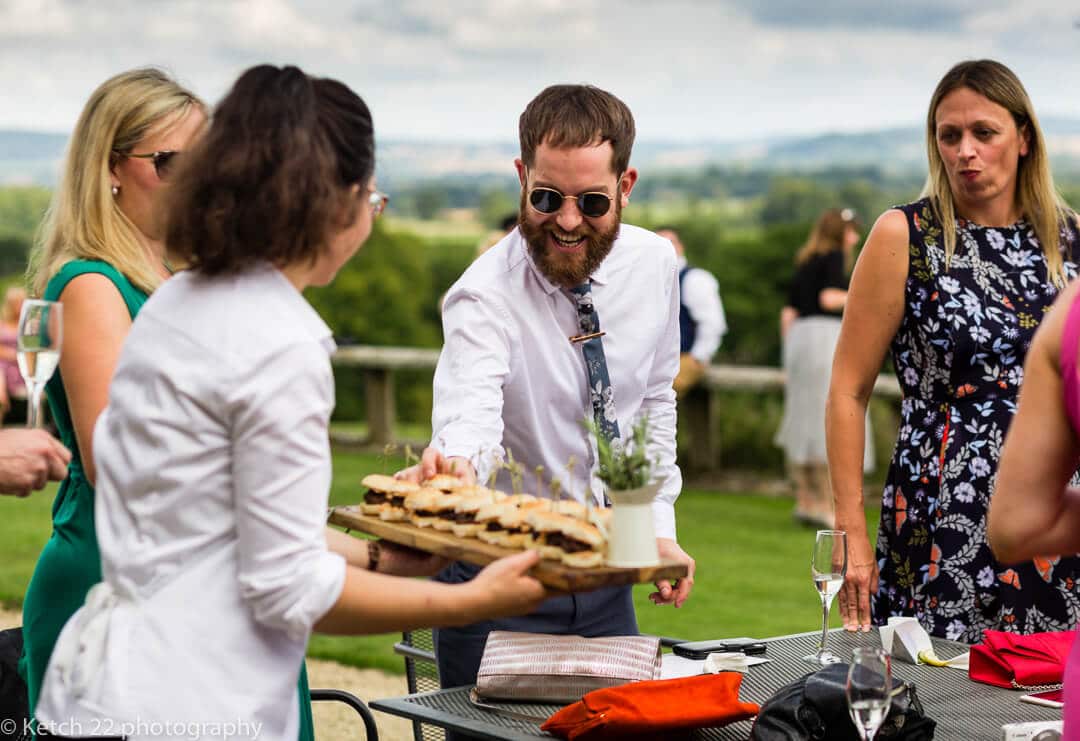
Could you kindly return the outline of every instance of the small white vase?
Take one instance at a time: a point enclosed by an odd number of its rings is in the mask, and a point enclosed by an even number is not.
[[[612,503],[612,521],[610,527],[607,561],[608,566],[631,568],[649,567],[659,565],[660,561],[657,548],[652,506],[659,487],[659,483],[651,483],[638,489],[617,491],[608,489],[608,496]]]

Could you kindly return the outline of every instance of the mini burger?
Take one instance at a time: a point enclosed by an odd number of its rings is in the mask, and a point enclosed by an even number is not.
[[[456,516],[455,507],[461,500],[461,496],[456,493],[445,493],[429,506],[429,511],[433,512],[435,517],[431,524],[434,529],[442,531],[451,531],[456,521]]]
[[[522,548],[528,544],[530,528],[526,520],[528,512],[537,508],[539,500],[532,498],[533,502],[520,506],[510,503],[514,496],[503,501],[482,506],[475,516],[475,521],[484,527],[476,533],[479,539],[494,545],[510,548]]]
[[[454,523],[452,527],[453,533],[460,537],[474,537],[486,526],[475,521],[476,515],[483,506],[505,500],[508,496],[500,491],[480,486],[470,486],[453,492],[460,498],[454,508]]]
[[[405,497],[404,506],[408,513],[408,520],[420,527],[432,527],[439,518],[443,507],[441,499],[448,496],[438,489],[424,487],[410,493]]]
[[[600,531],[592,524],[570,516],[539,510],[530,511],[527,519],[532,530],[531,541],[533,546],[539,550],[542,557],[553,560],[559,560],[565,565],[577,567],[593,567],[603,565],[605,556],[606,541]]]
[[[369,489],[361,506],[362,514],[376,516],[386,520],[408,520],[408,515],[404,507],[404,499],[407,494],[420,488],[417,484],[408,481],[396,479],[391,476],[379,474],[371,474],[363,478],[361,484]]]
[[[447,474],[438,474],[423,482],[422,486],[428,488],[437,489],[448,493],[468,486],[460,479],[455,476]]]

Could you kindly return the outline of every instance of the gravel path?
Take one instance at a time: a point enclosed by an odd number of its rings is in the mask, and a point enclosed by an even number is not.
[[[366,701],[374,699],[407,694],[406,677],[375,670],[361,670],[327,661],[309,660],[307,664],[311,688],[333,688],[346,690]],[[363,728],[359,718],[353,710],[339,703],[316,703],[313,708],[317,738],[321,741],[333,741],[362,738]],[[375,716],[378,726],[380,739],[386,741],[412,741],[412,725],[403,719],[377,712]],[[0,609],[0,630],[21,625],[21,614],[15,611]]]

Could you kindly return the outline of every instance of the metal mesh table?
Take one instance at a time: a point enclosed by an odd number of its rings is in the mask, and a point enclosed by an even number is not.
[[[936,739],[952,739],[1000,741],[1002,724],[1010,722],[1060,720],[1062,711],[1019,702],[1021,692],[993,687],[970,681],[965,674],[955,669],[912,665],[897,661],[893,663],[894,676],[914,684],[927,714],[937,722]],[[531,739],[552,737],[539,730],[539,724],[560,707],[556,705],[511,703],[488,703],[513,712],[536,717],[536,722],[504,716],[473,705],[469,698],[469,686],[370,702],[371,707],[384,712],[420,720],[489,739]],[[818,632],[768,639],[768,657],[773,661],[751,667],[741,686],[740,699],[762,703],[781,687],[813,670],[813,666],[802,661],[802,657],[816,650]],[[854,646],[881,646],[877,630],[867,634],[855,634],[835,629],[830,634],[830,649],[842,658],[848,659]],[[748,738],[752,723],[745,721],[720,729],[701,729],[692,738],[724,741]],[[943,658],[949,658],[968,649],[964,644],[933,638],[936,653]]]

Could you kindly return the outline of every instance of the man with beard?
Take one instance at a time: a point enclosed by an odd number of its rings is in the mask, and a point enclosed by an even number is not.
[[[559,85],[546,88],[529,104],[519,120],[521,155],[515,162],[521,186],[519,226],[470,266],[446,296],[443,313],[445,343],[434,378],[433,438],[419,465],[400,475],[424,479],[438,472],[453,472],[467,480],[486,479],[510,453],[522,467],[523,491],[539,494],[552,479],[572,498],[604,504],[603,487],[592,477],[597,451],[582,421],[593,418],[609,438],[629,433],[635,419],[647,415],[652,436],[650,455],[660,487],[654,510],[660,556],[687,562],[690,576],[673,584],[662,580],[651,598],[654,603],[681,606],[692,588],[694,561],[676,544],[673,504],[681,489],[681,475],[675,463],[676,398],[671,384],[679,366],[679,297],[675,254],[669,242],[646,230],[619,222],[638,175],[629,163],[635,127],[629,108],[610,93],[585,85]],[[438,631],[436,648],[443,687],[473,683],[488,631],[495,629],[591,636],[637,634],[637,626],[629,586],[552,598],[531,616]],[[438,577],[447,583],[469,580],[477,568],[458,562]],[[503,488],[509,488],[509,473],[500,470]]]

